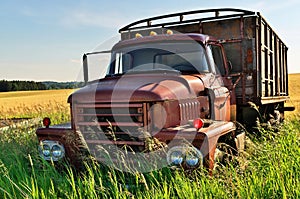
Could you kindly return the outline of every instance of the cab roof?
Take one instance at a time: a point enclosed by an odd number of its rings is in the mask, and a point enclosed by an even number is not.
[[[213,37],[207,35],[194,33],[190,33],[186,34],[174,34],[170,35],[164,34],[159,35],[149,36],[134,38],[126,40],[123,40],[114,45],[115,46],[111,49],[113,50],[129,46],[141,44],[153,43],[157,43],[170,41],[174,42],[175,41],[196,41],[201,43],[204,45],[205,45],[210,41],[217,42],[217,40]]]

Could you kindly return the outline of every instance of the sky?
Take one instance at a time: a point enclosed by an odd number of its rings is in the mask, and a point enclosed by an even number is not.
[[[263,1],[259,0],[211,0],[207,1],[199,0],[125,0],[113,0],[115,1],[103,0],[67,0],[63,1],[59,0],[25,0],[10,0],[6,1],[2,1],[0,7],[0,72],[0,80],[60,81],[58,82],[73,81],[80,79],[82,67],[81,60],[82,54],[86,52],[90,52],[98,46],[113,38],[118,38],[118,29],[134,21],[154,16],[179,12],[212,8],[237,8],[260,12],[273,28],[289,48],[288,55],[288,59],[289,73],[300,73],[300,67],[297,65],[300,60],[300,22],[300,0],[287,0],[283,1],[275,0],[267,0]]]

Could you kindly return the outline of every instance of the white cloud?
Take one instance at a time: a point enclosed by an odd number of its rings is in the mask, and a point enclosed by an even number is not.
[[[68,13],[62,18],[61,23],[64,25],[72,27],[85,26],[99,27],[106,28],[118,28],[123,25],[126,20],[123,15],[120,14],[122,13],[96,13],[91,11],[85,10],[77,10]]]
[[[81,64],[81,60],[77,59],[71,59],[70,62],[72,63]]]

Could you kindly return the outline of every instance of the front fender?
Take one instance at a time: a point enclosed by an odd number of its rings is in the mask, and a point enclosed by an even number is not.
[[[222,136],[235,131],[236,127],[233,122],[221,121],[215,121],[209,120],[211,121],[206,121],[206,125],[202,128],[197,131],[195,128],[190,125],[186,125],[178,127],[165,129],[155,134],[156,138],[169,144],[171,143],[171,146],[179,145],[183,142],[187,141],[195,147],[199,149],[204,156],[205,161],[204,162],[204,166],[208,168],[211,174],[214,166],[214,155],[218,140]]]
[[[207,131],[203,132],[205,134],[205,138],[203,142],[201,147],[204,154],[206,154],[206,161],[204,162],[206,167],[209,169],[209,173],[212,174],[212,171],[214,167],[215,153],[216,148],[219,138],[224,135],[234,132],[236,130],[236,126],[233,122],[219,121],[215,121],[208,127]]]

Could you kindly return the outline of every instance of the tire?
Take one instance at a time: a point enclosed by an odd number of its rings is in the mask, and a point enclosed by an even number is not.
[[[236,129],[234,138],[230,136],[226,136],[226,137],[221,139],[217,144],[214,156],[215,164],[215,168],[220,167],[225,167],[231,164],[232,166],[232,164],[235,166],[240,165],[240,157],[242,157],[245,152],[246,146],[246,133],[247,131],[243,125],[237,122],[236,123]]]

